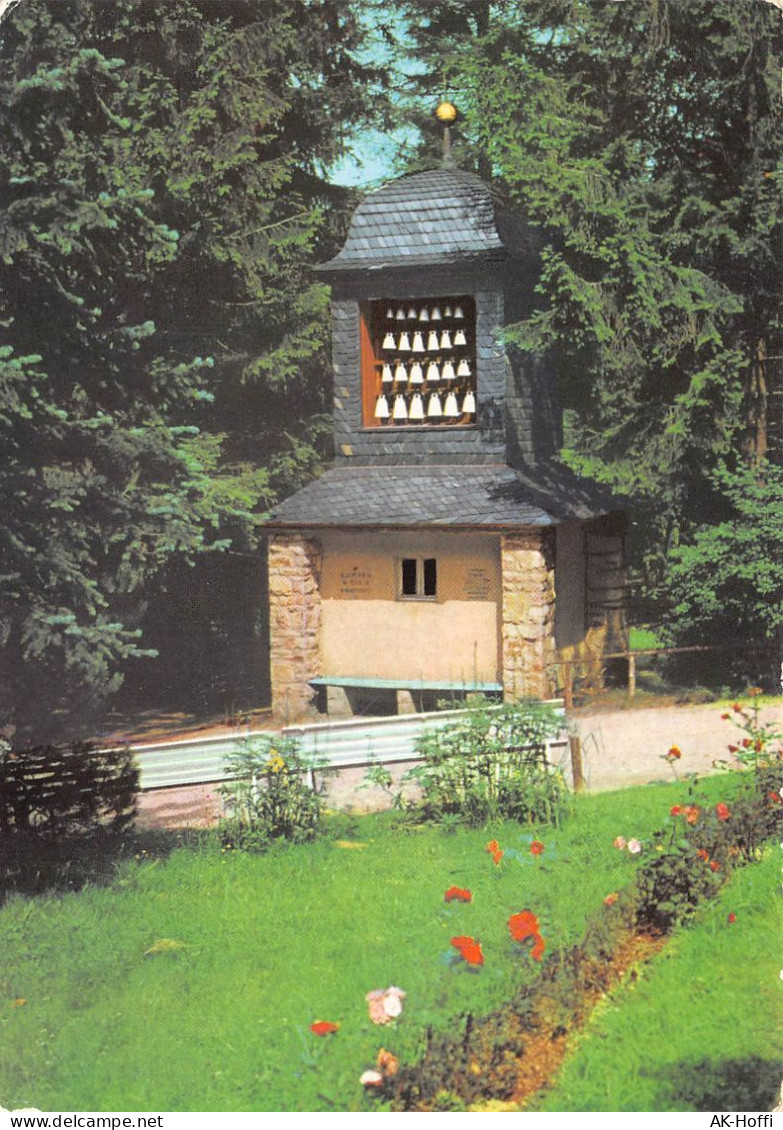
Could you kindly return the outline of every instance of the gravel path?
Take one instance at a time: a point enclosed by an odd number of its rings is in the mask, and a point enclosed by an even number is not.
[[[676,767],[679,776],[692,772],[707,773],[713,771],[713,760],[729,758],[727,745],[744,736],[732,723],[721,718],[730,708],[708,705],[661,707],[605,712],[574,711],[570,718],[571,725],[581,738],[584,779],[588,790],[597,791],[657,781],[672,781],[672,772],[662,757],[673,744],[681,750],[682,756]],[[764,707],[759,715],[763,721],[775,723],[783,731],[783,703]]]

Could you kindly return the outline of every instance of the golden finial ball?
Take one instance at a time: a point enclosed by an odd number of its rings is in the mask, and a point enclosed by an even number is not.
[[[439,104],[435,110],[435,116],[440,122],[446,125],[453,123],[456,119],[458,114],[457,108],[450,101],[444,101]]]

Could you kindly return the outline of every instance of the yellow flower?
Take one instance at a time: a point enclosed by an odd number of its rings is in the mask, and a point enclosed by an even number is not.
[[[285,763],[281,756],[275,751],[272,749],[270,759],[267,764],[267,770],[276,773],[282,771],[285,767]]]

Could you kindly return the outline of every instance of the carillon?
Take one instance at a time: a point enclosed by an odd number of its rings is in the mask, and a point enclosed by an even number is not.
[[[475,376],[475,302],[470,296],[460,298],[407,300],[392,297],[382,298],[372,303],[370,309],[370,325],[375,346],[375,381],[373,406],[364,410],[369,413],[368,423],[375,427],[383,427],[404,421],[431,426],[470,427],[477,421],[477,402]],[[426,401],[417,390],[427,382],[430,394],[438,384],[445,381],[448,393],[444,401],[437,395],[430,395]],[[391,386],[395,394],[393,403],[380,398]],[[387,328],[390,320],[395,323],[406,322],[406,327],[398,326],[398,333]]]

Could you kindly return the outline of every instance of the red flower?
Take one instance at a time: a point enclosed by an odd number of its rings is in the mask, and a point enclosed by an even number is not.
[[[617,902],[618,898],[618,893],[614,892],[607,895],[603,900],[605,905],[610,906]]]
[[[744,739],[743,739],[741,745],[742,743],[743,748],[747,748],[746,749],[750,747],[752,743],[750,738],[746,738]]]
[[[445,902],[459,901],[460,902],[470,902],[472,899],[472,894],[470,890],[460,888],[453,886],[445,892],[444,899]]]
[[[541,842],[536,840],[531,843],[530,847],[531,853],[537,856],[543,853],[545,849],[545,845]]]
[[[774,803],[780,804],[783,803],[783,798],[777,793],[771,790],[768,794],[769,799]]]
[[[674,805],[670,810],[670,815],[675,816],[675,817],[681,815],[684,811],[683,807],[678,805]]]
[[[736,922],[736,915],[734,912],[730,912],[727,920],[729,924],[732,924]]]
[[[742,707],[740,703],[734,703],[732,707],[733,711],[736,713],[741,713],[743,708]]]
[[[541,961],[546,945],[544,940],[539,933],[534,936],[534,944],[531,950],[531,956],[534,960]]]
[[[713,872],[717,872],[719,870],[720,866],[718,862],[714,860],[710,862],[710,868]]]
[[[730,818],[731,813],[727,805],[723,803],[718,803],[716,806],[716,810],[717,816],[720,821],[724,821]]]
[[[723,713],[721,716],[722,721],[723,720],[729,720],[731,715],[727,713]]]
[[[327,1021],[317,1021],[310,1025],[311,1032],[317,1036],[322,1037],[336,1033],[339,1028],[339,1024]]]
[[[737,753],[739,748],[738,746],[731,744],[729,744],[727,748],[728,748],[729,752],[733,753]]]
[[[497,840],[491,840],[486,846],[485,850],[491,854],[495,865],[498,865],[503,856],[504,852],[499,846]]]
[[[539,923],[536,916],[530,910],[525,910],[511,916],[508,921],[509,930],[513,939],[518,942],[522,942],[528,938],[536,935],[539,931]]]
[[[683,810],[686,816],[686,819],[689,824],[695,825],[698,820],[700,810],[698,806],[686,806]]]
[[[700,848],[697,852],[697,857],[701,860],[705,862],[709,861],[709,855],[706,849]]]
[[[463,936],[459,936],[451,939],[451,945],[455,947],[459,952],[461,957],[468,965],[484,965],[484,957],[480,943],[471,937]]]
[[[509,930],[515,942],[521,942],[531,938],[534,942],[531,952],[532,959],[540,961],[547,945],[539,932],[539,923],[537,917],[528,909],[511,916],[508,921]]]
[[[679,748],[675,745],[668,750],[668,752],[666,755],[667,759],[672,760],[679,760],[682,756]]]

